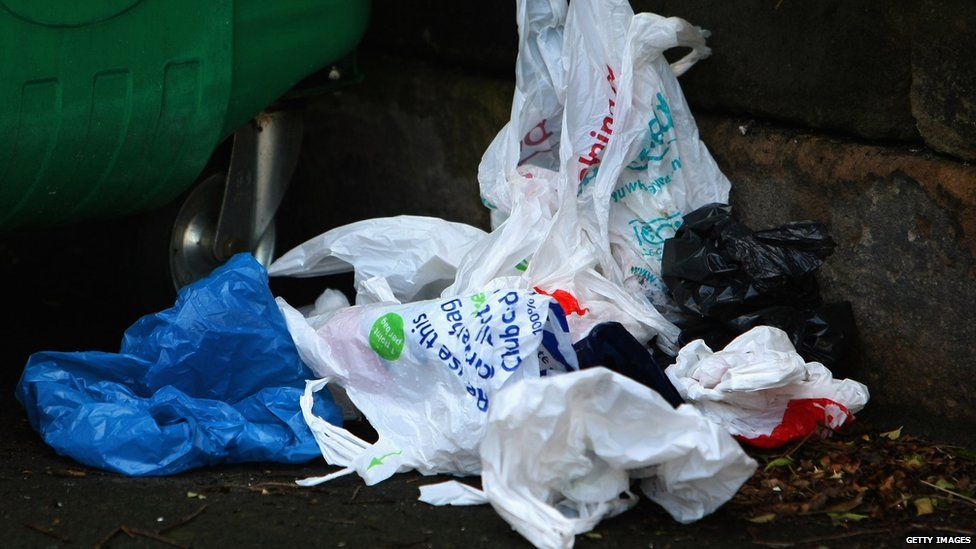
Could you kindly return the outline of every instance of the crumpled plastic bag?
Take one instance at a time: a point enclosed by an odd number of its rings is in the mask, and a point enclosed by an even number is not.
[[[822,428],[825,435],[842,426],[866,405],[870,393],[865,385],[850,379],[836,380],[825,366],[816,362],[806,363],[795,350],[786,333],[776,328],[761,326],[753,329],[738,337],[722,350],[715,353],[700,339],[681,348],[675,364],[667,368],[666,373],[682,397],[705,416],[752,445],[771,448],[808,435]]]
[[[30,424],[54,450],[87,465],[134,476],[166,475],[205,465],[251,461],[304,462],[320,455],[316,443],[300,412],[299,401],[305,381],[310,375],[300,359],[267,284],[265,269],[250,255],[240,254],[205,278],[180,290],[175,307],[141,318],[125,332],[120,352],[44,352],[31,355],[15,393],[25,408]],[[340,411],[327,394],[315,402],[316,413],[332,423],[341,423]]]
[[[301,356],[320,379],[309,382],[301,402],[303,413],[328,464],[344,467],[342,471],[301,483],[311,485],[356,471],[370,486],[400,472],[415,469],[423,474],[479,474],[480,466],[477,451],[494,398],[501,388],[514,381],[578,369],[561,309],[549,298],[526,290],[492,289],[463,298],[450,298],[399,305],[382,303],[347,308],[336,312],[316,331],[301,314],[279,298],[279,304]],[[340,385],[376,431],[380,439],[371,445],[340,428],[320,420],[310,408],[312,394],[331,384]]]
[[[436,218],[404,215],[393,217],[364,220],[336,228],[311,239],[288,252],[272,263],[268,270],[269,276],[315,277],[354,271],[358,305],[375,302],[376,292],[362,292],[364,285],[376,285],[379,278],[400,303],[437,297],[456,277],[457,265],[461,258],[487,235],[483,231],[466,224],[450,222]]]
[[[640,480],[642,491],[682,524],[701,519],[729,500],[756,469],[756,464],[728,434],[686,404],[674,409],[657,393],[636,382],[602,367],[557,376],[521,381],[501,390],[492,408],[481,447],[483,498],[479,501],[476,490],[453,481],[422,488],[422,501],[438,504],[471,504],[488,501],[511,526],[537,547],[554,548],[572,547],[575,536],[589,531],[603,519],[624,512],[638,502],[630,490],[631,480]]]
[[[675,301],[688,313],[717,318],[732,318],[759,308],[776,305],[788,305],[796,307],[815,307],[821,304],[818,285],[814,275],[834,249],[835,244],[822,223],[810,221],[788,223],[778,228],[754,232],[733,217],[729,206],[722,204],[710,204],[686,215],[683,224],[674,237],[666,241],[664,246],[663,277]]]
[[[619,323],[610,322],[598,325],[584,338],[574,344],[580,369],[586,369],[601,366],[623,375],[653,389],[675,408],[684,402],[647,347],[637,340]]]
[[[833,251],[835,244],[822,223],[809,221],[788,223],[778,228],[754,232],[734,218],[728,205],[710,204],[685,216],[684,223],[675,236],[666,242],[663,266],[664,278],[673,297],[688,317],[677,322],[683,331],[679,341],[682,345],[701,337],[713,348],[722,348],[735,337],[756,326],[769,325],[785,330],[800,354],[807,360],[820,362],[830,367],[841,365],[857,334],[852,309],[848,303],[822,305],[815,273]]]

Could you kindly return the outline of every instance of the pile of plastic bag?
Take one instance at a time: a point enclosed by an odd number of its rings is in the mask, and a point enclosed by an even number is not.
[[[702,142],[676,77],[709,54],[705,32],[681,19],[633,12],[627,0],[518,0],[519,51],[511,118],[488,147],[478,171],[482,200],[492,211],[492,232],[433,218],[407,216],[367,220],[331,230],[282,255],[267,271],[272,276],[312,277],[355,271],[355,306],[331,289],[310,306],[296,308],[270,295],[264,273],[252,260],[240,257],[182,292],[175,308],[137,322],[126,334],[121,353],[37,354],[29,362],[17,391],[35,428],[60,452],[91,465],[135,475],[166,474],[209,463],[256,460],[301,461],[320,454],[338,471],[298,482],[308,486],[355,472],[370,486],[403,471],[482,477],[483,491],[454,481],[422,488],[421,500],[440,505],[489,504],[528,540],[540,547],[572,547],[574,536],[633,506],[639,490],[682,523],[701,519],[731,498],[757,467],[736,439],[766,448],[841,427],[868,402],[868,388],[852,380],[836,380],[822,361],[838,365],[854,333],[850,307],[822,305],[813,274],[834,247],[822,224],[806,222],[754,233],[734,220],[727,205],[730,186]],[[341,416],[366,418],[379,436],[369,444],[341,426]],[[671,48],[691,48],[685,57],[670,65],[663,54]]]

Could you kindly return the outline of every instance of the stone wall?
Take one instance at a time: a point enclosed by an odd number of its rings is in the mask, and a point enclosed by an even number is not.
[[[682,17],[711,31],[712,58],[687,74],[683,84],[691,106],[725,113],[742,114],[864,138],[924,143],[935,150],[964,159],[976,160],[976,9],[976,2],[959,0],[631,0],[635,10]],[[375,51],[387,51],[494,74],[511,75],[515,56],[514,1],[499,0],[487,11],[484,3],[449,0],[374,0],[374,18],[364,46]]]

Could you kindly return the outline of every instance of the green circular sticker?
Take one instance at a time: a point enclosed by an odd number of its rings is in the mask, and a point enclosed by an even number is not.
[[[377,319],[373,324],[369,334],[369,343],[371,348],[381,357],[387,360],[397,360],[401,354],[404,344],[404,328],[403,319],[400,315],[393,313],[389,313]]]

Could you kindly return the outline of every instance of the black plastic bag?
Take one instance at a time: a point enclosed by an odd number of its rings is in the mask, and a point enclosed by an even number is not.
[[[586,337],[574,344],[580,369],[602,366],[628,377],[653,389],[675,408],[684,402],[664,372],[652,356],[649,350],[636,339],[619,322],[607,322],[596,325]]]
[[[772,326],[785,330],[804,360],[820,362],[829,367],[835,366],[848,350],[857,334],[850,303],[822,305],[815,273],[836,247],[822,223],[809,221],[787,223],[779,228],[754,232],[733,217],[729,205],[711,204],[687,214],[674,238],[665,241],[662,265],[662,276],[672,296],[686,317],[676,323],[683,329],[678,342],[682,345],[701,338],[713,349],[721,349],[737,336],[756,326]]]
[[[809,221],[789,223],[775,229],[754,232],[733,217],[727,205],[711,204],[687,214],[675,236],[664,243],[662,276],[673,298],[683,311],[694,315],[727,319],[767,306],[786,305],[803,308],[820,306],[819,288],[813,274],[833,251],[835,245],[822,223]]]

